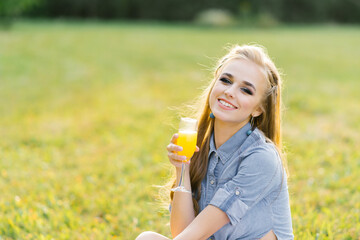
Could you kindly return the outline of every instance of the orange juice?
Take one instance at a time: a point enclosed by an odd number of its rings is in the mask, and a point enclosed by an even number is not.
[[[179,134],[179,136],[177,140],[177,145],[181,146],[183,149],[184,150],[177,153],[180,155],[186,156],[187,160],[185,161],[189,161],[189,160],[192,156],[193,155],[196,148],[197,136],[197,131],[186,131],[180,130],[178,134]]]

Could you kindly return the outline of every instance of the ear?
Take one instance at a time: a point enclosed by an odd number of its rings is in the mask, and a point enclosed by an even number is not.
[[[263,110],[262,106],[258,106],[255,110],[256,111],[253,111],[251,115],[253,116],[251,117],[256,117],[260,116],[263,112]]]

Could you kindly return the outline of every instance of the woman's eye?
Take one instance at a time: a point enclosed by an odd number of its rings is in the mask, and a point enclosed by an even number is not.
[[[231,84],[231,81],[229,79],[225,78],[220,78],[220,82],[221,80],[222,82],[227,84]]]
[[[254,95],[253,94],[248,88],[241,88],[242,91],[250,95]]]

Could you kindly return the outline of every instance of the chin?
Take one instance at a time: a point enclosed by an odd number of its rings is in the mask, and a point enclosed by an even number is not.
[[[239,124],[244,122],[245,120],[246,122],[246,118],[242,119],[240,118],[242,117],[228,116],[230,115],[222,112],[215,112],[217,111],[213,112],[215,116],[215,120],[216,119],[222,122],[232,124]]]
[[[214,113],[215,117],[215,119],[216,119],[223,122],[238,122],[235,119],[230,117],[223,113]]]

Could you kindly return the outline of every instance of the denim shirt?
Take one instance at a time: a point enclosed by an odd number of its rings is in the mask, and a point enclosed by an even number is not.
[[[249,135],[248,132],[252,126],[248,123],[216,150],[214,142],[214,135],[211,136],[208,165],[207,173],[201,184],[201,197],[199,203],[201,212],[207,205],[212,205],[220,209],[227,214],[230,222],[213,234],[209,239],[223,240],[227,239],[231,240],[244,239],[259,239],[272,229],[279,240],[286,239],[294,239],[293,233],[286,174],[282,165],[281,160],[273,143],[267,142],[262,132],[255,128]]]

